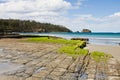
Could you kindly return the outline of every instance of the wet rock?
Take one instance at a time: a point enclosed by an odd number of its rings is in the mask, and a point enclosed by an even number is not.
[[[37,77],[43,78],[47,76],[51,71],[51,70],[44,67],[42,67],[37,70],[35,72],[32,76]]]
[[[60,64],[59,65],[60,68],[64,68],[65,69],[69,67],[72,61],[72,57],[67,57],[64,61],[60,62],[62,63]]]
[[[3,48],[0,48],[0,54],[3,53]]]
[[[27,46],[28,48],[29,50],[22,50],[22,51],[16,48],[12,49],[13,48],[3,49],[5,50],[0,50],[0,76],[1,74],[0,80],[39,80],[95,80],[96,77],[96,79],[105,80],[120,80],[119,78],[120,74],[120,67],[119,63],[116,59],[112,58],[107,62],[106,63],[102,62],[97,62],[97,64],[94,60],[90,59],[89,60],[90,56],[85,57],[83,56],[78,57],[80,58],[74,59],[64,54],[58,54],[56,53],[57,49],[56,51],[57,45],[55,49],[51,48],[52,45],[49,46],[48,44],[44,45],[41,45],[36,48],[40,50],[35,50],[31,49],[33,48],[32,46],[30,51],[29,47],[31,45]],[[98,66],[95,65],[99,64],[98,65]],[[1,76],[4,75],[3,77]],[[88,63],[89,61],[89,65]]]
[[[87,38],[73,38],[70,40],[78,40],[85,41],[89,41],[89,39]]]
[[[55,70],[49,74],[53,75],[60,76],[64,74],[66,72],[64,71],[68,71],[66,69],[62,68],[55,68],[57,69],[53,69]]]
[[[29,60],[23,59],[17,59],[11,62],[14,62],[12,63],[24,64],[28,62],[29,62]]]
[[[14,76],[0,76],[0,80],[24,80],[24,78],[22,78]]]
[[[22,67],[23,69],[23,65],[16,64],[10,63],[0,63],[0,74],[3,74],[8,72],[10,75],[10,72],[14,73],[13,72],[21,69]]]
[[[60,80],[60,76],[52,75],[48,75],[46,78],[46,80]],[[62,79],[61,78],[61,80],[62,80]]]
[[[120,77],[113,76],[109,76],[108,79],[109,80],[120,80]]]
[[[26,78],[30,76],[30,75],[27,74],[23,72],[21,73],[14,74],[17,75],[15,76]]]
[[[112,58],[108,61],[108,75],[111,76],[120,76],[120,65],[117,61],[116,59]]]
[[[68,73],[64,74],[64,75],[60,77],[60,80],[78,80],[78,76],[77,78],[78,74],[79,73]]]
[[[24,80],[40,80],[40,78],[32,77],[30,77],[26,79]]]
[[[26,64],[26,66],[30,67],[33,66],[37,65],[40,61],[39,62],[39,58],[38,60],[36,59],[35,59],[31,61]]]
[[[34,77],[38,77],[42,78],[47,76],[49,74],[48,71],[44,70],[44,71],[39,72],[41,73],[37,73],[33,74]]]
[[[6,55],[7,60],[8,59],[12,58],[12,55],[8,55],[10,54]]]
[[[35,68],[31,67],[32,68],[27,67],[29,68],[26,68],[25,73],[31,75],[32,75],[35,70]]]

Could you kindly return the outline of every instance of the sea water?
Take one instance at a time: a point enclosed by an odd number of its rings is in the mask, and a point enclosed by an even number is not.
[[[79,33],[65,32],[52,32],[50,33],[20,33],[23,35],[33,35],[48,36],[54,36],[61,37],[66,39],[77,38],[88,38],[89,39],[89,43],[92,44],[100,44],[115,45],[120,45],[120,33]]]

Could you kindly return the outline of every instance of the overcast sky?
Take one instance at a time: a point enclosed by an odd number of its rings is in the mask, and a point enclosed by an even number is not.
[[[120,32],[120,0],[0,0],[0,18],[4,19],[8,19],[10,18],[14,19],[31,20],[35,20],[40,22],[44,22],[56,24],[65,26],[70,29],[74,31],[80,31],[84,28],[90,29],[95,32]]]

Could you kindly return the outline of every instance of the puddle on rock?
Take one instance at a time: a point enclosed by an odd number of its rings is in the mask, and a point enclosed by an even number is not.
[[[46,70],[46,67],[42,67],[38,69],[34,72],[37,73],[38,73],[42,71],[42,70]]]
[[[3,51],[2,47],[1,49],[0,47],[0,53],[4,52]]]
[[[78,78],[78,80],[87,80],[88,76],[88,74],[87,73],[83,73],[81,77],[80,75]]]
[[[24,66],[23,65],[15,64],[8,62],[6,63],[0,63],[0,74],[11,73],[16,72],[21,69],[23,69]]]
[[[107,76],[105,73],[101,72],[102,73],[97,73],[96,75],[96,79],[94,80],[102,79],[100,80],[104,80],[108,77]]]
[[[0,59],[0,63],[7,63],[11,61],[11,59]]]

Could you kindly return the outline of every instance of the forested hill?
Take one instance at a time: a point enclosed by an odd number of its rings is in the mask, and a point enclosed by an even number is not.
[[[51,23],[42,23],[34,21],[26,20],[21,20],[7,19],[0,19],[0,32],[70,32],[72,31],[67,28],[63,26],[50,24]]]

